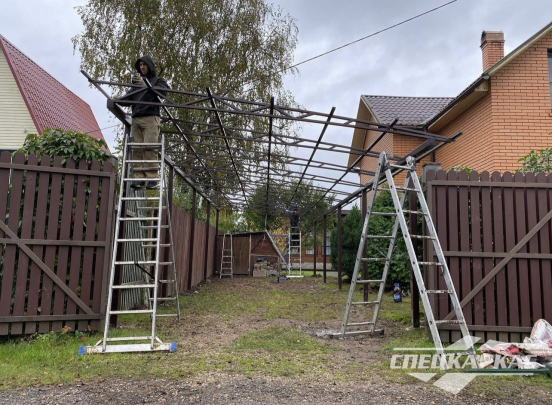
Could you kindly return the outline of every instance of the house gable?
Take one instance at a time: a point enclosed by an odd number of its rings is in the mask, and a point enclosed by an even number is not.
[[[4,54],[0,48],[0,150],[15,150],[21,147],[26,136],[30,133],[36,133],[37,129],[24,100]]]
[[[89,134],[97,139],[104,139],[100,129],[89,105],[73,93],[24,54],[0,34],[0,50],[4,57],[12,78],[17,85],[19,92],[19,98],[23,99],[34,124],[34,132],[41,134],[46,128],[57,128],[63,130],[72,130]],[[8,116],[7,125],[9,125],[12,116]],[[0,88],[4,88],[4,83],[0,82]],[[8,94],[13,97],[13,91]]]

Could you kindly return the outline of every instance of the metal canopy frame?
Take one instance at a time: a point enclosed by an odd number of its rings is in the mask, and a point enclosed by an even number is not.
[[[378,158],[380,154],[373,149],[386,137],[392,134],[417,138],[425,141],[406,156],[390,156],[390,160],[398,164],[405,162],[407,156],[413,156],[419,160],[446,144],[455,140],[461,133],[448,137],[397,125],[397,120],[387,124],[335,115],[335,107],[328,113],[317,112],[295,107],[278,106],[272,96],[269,103],[231,98],[213,94],[209,88],[203,93],[153,87],[146,83],[159,97],[159,102],[146,102],[130,101],[124,98],[138,91],[142,87],[131,84],[94,79],[82,70],[88,81],[106,96],[108,109],[126,126],[130,126],[130,118],[123,108],[135,104],[161,106],[162,131],[168,143],[166,150],[170,164],[190,186],[217,209],[229,209],[240,212],[249,207],[262,215],[270,215],[283,212],[296,201],[299,189],[305,181],[312,182],[312,187],[321,192],[322,196],[316,203],[326,198],[334,204],[324,215],[331,213],[351,203],[372,187],[371,181],[359,187],[359,183],[344,178],[350,173],[371,176],[373,172],[355,167],[364,157]],[[343,128],[380,132],[367,149],[362,149],[323,139],[329,130]],[[275,185],[294,185],[291,199],[278,205],[274,203]],[[130,93],[120,98],[112,97],[102,88],[104,84]],[[358,157],[352,165],[339,164],[344,155],[354,154]],[[311,136],[297,136],[295,125]],[[311,207],[299,207],[300,215],[306,214]],[[264,198],[259,201],[261,191]]]

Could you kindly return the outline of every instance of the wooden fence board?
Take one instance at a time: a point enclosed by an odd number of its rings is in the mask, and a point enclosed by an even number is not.
[[[527,174],[493,173],[490,179],[488,173],[471,172],[468,179],[463,173],[455,174],[437,172],[436,175],[427,174],[426,188],[431,210],[455,286],[460,298],[465,317],[472,332],[481,338],[508,341],[521,341],[530,331],[534,322],[542,318],[552,321],[550,306],[545,303],[546,297],[552,295],[551,255],[552,245],[550,238],[552,226],[552,176]],[[458,327],[440,325],[443,340],[455,341],[458,337]],[[439,301],[435,310],[439,315],[439,319],[454,319],[449,305]],[[441,313],[449,311],[445,318]]]

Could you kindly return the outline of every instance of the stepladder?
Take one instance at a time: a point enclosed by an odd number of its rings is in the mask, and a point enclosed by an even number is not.
[[[475,358],[475,350],[445,258],[426,202],[422,187],[416,173],[414,157],[407,157],[405,165],[398,165],[390,163],[384,151],[379,158],[368,199],[368,208],[363,224],[362,231],[343,320],[340,332],[331,336],[338,337],[383,333],[383,329],[378,329],[377,324],[389,271],[393,264],[393,251],[400,237],[404,240],[413,274],[419,290],[428,326],[437,354],[444,357],[445,353],[438,326],[442,324],[454,324],[459,328],[467,353]],[[432,306],[434,297],[448,299],[456,319],[436,319]],[[377,216],[390,217],[394,222],[390,234],[371,234],[370,222]],[[412,242],[413,238],[422,240],[431,245],[434,253],[435,261],[424,261],[419,259]],[[446,288],[441,290],[427,290],[424,281],[424,271],[438,271]],[[373,207],[376,195],[382,192],[389,192],[393,201],[393,210],[378,211]],[[427,231],[423,234],[411,234],[406,214],[420,215]],[[365,301],[357,291],[359,284],[364,289],[372,287],[378,291],[375,299]],[[418,201],[419,208],[414,211],[404,208],[409,192],[414,193]],[[386,240],[387,249],[367,249],[371,242]],[[396,186],[394,176],[398,172],[406,172],[404,186]],[[363,263],[367,264],[368,272],[372,277],[365,278],[361,268]],[[380,264],[379,272],[370,271],[370,265],[374,268],[376,263]],[[376,252],[368,256],[367,251]],[[373,274],[380,274],[374,278]]]
[[[178,297],[178,280],[174,253],[169,200],[165,172],[165,147],[164,138],[161,134],[158,143],[138,143],[126,135],[124,143],[120,187],[115,226],[115,236],[109,278],[109,283],[104,331],[102,339],[92,346],[81,346],[78,354],[86,354],[124,352],[176,351],[176,342],[164,343],[156,334],[156,326],[158,319],[168,317],[180,320],[180,309]],[[150,327],[147,333],[141,336],[122,336],[112,337],[110,324],[113,316],[122,316],[136,314],[150,318]],[[158,151],[157,159],[137,159],[131,152],[145,148]],[[139,297],[142,304],[127,308],[122,297],[126,294],[132,294]],[[156,174],[147,178],[135,176],[137,172],[146,170]],[[128,278],[129,272],[139,276]]]
[[[223,235],[222,248],[221,263],[220,274],[220,278],[225,276],[233,278],[234,271],[234,267],[233,242],[231,233],[226,233]]]
[[[288,258],[287,262],[288,272],[287,277],[290,278],[303,277],[302,270],[302,243],[301,232],[300,227],[296,226],[291,226],[288,231],[287,244],[287,254]]]

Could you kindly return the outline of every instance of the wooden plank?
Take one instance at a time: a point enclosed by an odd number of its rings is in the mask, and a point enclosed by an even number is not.
[[[5,221],[8,206],[10,179],[10,170],[0,168],[0,221]],[[0,154],[0,162],[11,162],[11,153],[5,151]],[[9,324],[0,324],[0,335],[7,335],[9,331]],[[0,256],[5,257],[7,247],[3,245],[0,245]],[[0,302],[2,302],[3,290],[5,289],[1,288],[0,291]],[[7,268],[5,262],[3,266],[4,272]],[[0,236],[4,236],[4,232],[0,230]],[[5,311],[9,314],[9,308],[6,307]],[[10,289],[10,296],[11,294],[11,287]]]
[[[70,238],[72,219],[72,202],[74,194],[75,176],[72,174],[65,174],[64,181],[61,214],[61,222],[59,234],[60,238],[66,239]],[[65,282],[67,277],[67,271],[69,255],[69,247],[65,246],[60,246],[58,250],[57,263],[57,269],[56,273],[59,278]],[[65,308],[65,293],[56,286],[54,290],[54,302],[53,315],[63,315]],[[52,331],[59,331],[63,326],[63,322],[59,321],[52,322]],[[75,169],[75,162],[71,159],[67,159],[66,163],[66,167],[70,169]]]
[[[552,296],[552,266],[550,261],[543,260],[541,264],[542,305],[542,311],[544,319],[552,322],[552,305],[546,305],[544,301],[546,298]],[[539,219],[545,216],[552,208],[552,190],[543,191],[539,190],[538,195],[539,202],[538,207],[538,211]],[[545,253],[551,252],[551,233],[552,222],[547,226],[541,228],[539,242],[540,252]],[[552,183],[552,175],[548,174],[546,177],[543,173],[537,175],[537,180],[540,184],[545,182]]]
[[[82,314],[80,315],[48,315],[26,316],[19,316],[15,317],[11,316],[7,317],[0,317],[0,323],[6,322],[32,322],[32,324],[36,324],[36,322],[48,322],[52,321],[79,320],[83,319],[88,320],[96,320],[101,318],[101,315],[97,314],[90,315],[86,314]]]
[[[61,168],[54,167],[46,168],[35,165],[29,165],[18,163],[12,163],[8,164],[4,162],[0,162],[0,168],[12,169],[17,170],[23,170],[37,172],[59,173],[62,174],[71,174],[78,175],[83,174],[81,169]],[[87,171],[87,175],[102,177],[110,177],[112,174],[99,171]]]
[[[517,183],[512,181],[507,181],[496,183],[492,179],[491,182],[485,181],[480,181],[479,184],[480,187],[485,187],[516,188],[527,188],[524,184]],[[470,182],[459,181],[439,180],[433,180],[431,186],[453,186],[457,187],[464,186],[470,186]],[[552,188],[552,184],[536,184],[531,187],[538,188],[543,188],[547,189]]]
[[[14,244],[23,243],[27,245],[42,246],[65,246],[94,247],[98,247],[105,246],[105,242],[85,241],[61,240],[34,239],[29,239],[21,238],[18,243],[8,238],[0,238],[0,244]]]
[[[2,282],[2,286],[0,298],[0,316],[4,316],[11,315],[12,307],[13,294],[12,290],[16,281],[15,267],[16,259],[17,247],[13,245],[8,245],[5,250],[4,259],[4,268]],[[19,234],[19,220],[21,213],[21,202],[23,179],[23,170],[16,170],[12,173],[11,182],[12,187],[10,192],[8,228],[16,234]],[[18,152],[14,157],[14,162],[24,164],[24,155]],[[4,335],[8,333],[8,324],[4,324],[0,326],[0,335]],[[4,218],[0,218],[0,224],[4,224]],[[26,292],[23,290],[23,294]]]
[[[500,332],[504,335],[508,335],[508,333],[519,333],[528,334],[532,331],[532,327],[519,327],[501,326],[479,325],[468,325],[469,332]],[[439,326],[439,330],[459,330],[459,325],[451,325],[443,324]]]
[[[26,172],[25,187],[23,191],[24,198],[22,210],[21,225],[21,237],[30,238],[32,234],[36,188],[36,172]],[[15,293],[12,316],[20,316],[24,315],[25,307],[25,302],[27,295],[27,288],[29,268],[29,257],[19,251],[17,273],[15,287]],[[11,335],[17,335],[23,333],[23,324],[19,322],[15,322],[11,324]],[[35,165],[38,164],[38,158],[34,155],[28,156],[28,162]],[[35,290],[34,294],[40,293]]]
[[[492,188],[493,220],[493,232],[494,250],[497,252],[505,252],[504,224],[503,201],[503,189],[498,186]],[[496,275],[497,325],[504,326],[508,325],[507,285],[505,272],[501,272]],[[501,183],[502,178],[499,172],[493,172],[491,176],[492,183]],[[504,341],[508,341],[508,335],[500,333],[499,340]],[[486,275],[484,280],[491,279],[494,268]],[[483,280],[479,285],[484,282]]]
[[[34,238],[41,239],[45,237],[45,231],[47,207],[46,201],[48,201],[50,176],[48,172],[44,171],[39,173],[38,189],[36,195],[37,200],[36,209],[36,217],[34,227]],[[27,316],[36,316],[38,312],[39,299],[41,282],[41,271],[36,262],[32,261],[31,268],[29,286],[27,310],[26,312]],[[25,324],[25,334],[32,334],[36,332],[36,322],[29,322]],[[36,245],[31,250],[41,259],[44,251],[44,246]],[[40,158],[40,165],[44,167],[49,167],[51,162],[49,155]]]
[[[467,235],[467,239],[461,247],[463,251],[480,252],[482,247],[481,202],[480,194],[481,190],[478,184],[479,178],[479,173],[472,170],[469,174],[469,179],[472,184],[469,191],[469,202],[465,201],[469,206],[469,222],[471,233],[471,247],[469,235]],[[482,260],[474,258],[470,260],[470,257],[462,260],[462,267],[469,266],[470,262],[472,266],[471,271],[471,277],[469,290],[463,291],[464,296],[468,294],[474,286],[482,280]],[[474,297],[472,302],[473,318],[469,323],[484,324],[484,315],[485,311],[484,302],[484,292],[482,291]],[[485,332],[476,332],[475,336],[485,339]],[[463,262],[467,259],[467,263]]]
[[[518,292],[519,300],[520,322],[520,326],[532,326],[531,317],[530,287],[528,260],[524,259],[517,259],[518,283],[515,287]],[[515,202],[516,244],[527,234],[527,218],[529,206],[525,201],[527,188],[514,188]],[[514,180],[519,183],[525,183],[526,179],[523,173],[517,172],[514,176]],[[527,253],[527,243],[520,250],[521,253]],[[535,239],[539,236],[535,235],[532,239]],[[513,259],[511,262],[516,263]]]
[[[62,175],[57,172],[52,174],[48,220],[47,239],[54,240],[58,238],[58,229],[60,209],[60,204],[62,181]],[[48,277],[43,277],[42,290],[40,305],[42,315],[52,315],[53,280]],[[46,246],[44,262],[48,268],[54,268],[57,250],[56,246]],[[46,321],[39,323],[39,333],[46,333],[50,331],[50,322]],[[53,167],[62,167],[60,156],[54,158]]]
[[[505,325],[514,326],[521,326],[520,321],[520,316],[518,275],[517,262],[510,260],[506,266],[507,289],[508,301],[508,323]],[[505,245],[506,251],[511,251],[516,244],[516,236],[515,229],[516,223],[515,196],[513,188],[504,188],[504,215]],[[505,172],[502,179],[506,182],[513,182],[513,175],[509,172]],[[515,339],[511,334],[509,339]],[[520,341],[518,340],[509,340],[512,341]]]
[[[73,229],[71,237],[74,240],[83,240],[83,228],[84,216],[86,205],[86,201],[87,175],[77,175],[75,206],[73,209],[72,227]],[[69,270],[69,278],[68,287],[77,295],[80,282],[81,269],[83,264],[81,262],[82,248],[78,246],[71,247]],[[66,315],[76,315],[76,306],[75,302],[71,300],[67,300],[65,311]],[[88,168],[88,162],[82,159],[79,163],[79,169],[85,172]],[[72,330],[75,330],[75,321],[69,321],[64,324]]]
[[[491,191],[491,187],[481,187],[481,217],[482,239],[482,249],[486,252],[493,252],[493,219],[492,214]],[[494,278],[487,283],[484,289],[484,307],[481,312],[484,316],[484,322],[478,322],[478,317],[476,317],[475,322],[492,326],[497,324],[496,317],[496,298],[495,293],[496,279]],[[486,257],[482,262],[482,272],[481,277],[487,276],[493,269],[494,263],[491,257]],[[498,336],[496,332],[488,331],[485,337],[485,340],[491,339],[498,340]],[[480,181],[488,182],[490,176],[488,171],[481,172]],[[482,279],[474,279],[474,285],[479,285]]]
[[[509,257],[512,259],[529,259],[548,260],[552,260],[552,254],[548,253],[521,253],[499,252],[476,252],[448,251],[443,251],[443,254],[447,257],[452,257],[483,258],[502,258]]]
[[[79,305],[87,314],[92,314],[91,309],[87,305],[83,303],[77,295],[73,293],[63,281],[50,269],[45,265],[43,261],[34,254],[30,248],[23,244],[19,244],[18,247],[34,261],[37,263],[44,273],[45,273],[55,282],[57,286]],[[1,229],[14,239],[18,239],[16,234],[11,231],[3,222],[0,222],[0,229]]]
[[[459,192],[457,187],[447,187],[447,198],[448,234],[448,245],[451,250],[458,250],[460,246],[459,235]],[[451,278],[454,286],[458,294],[461,292],[460,259],[456,257],[451,257],[449,260],[449,269]],[[463,337],[457,332],[451,332],[449,341],[456,341]],[[453,181],[457,179],[458,175],[455,171],[451,170],[447,173],[447,178]],[[447,304],[447,313],[453,309],[450,300],[447,295],[443,294],[443,300],[446,300]],[[448,288],[444,285],[443,285],[444,289]]]
[[[470,251],[470,207],[469,190],[476,187],[459,186],[458,191],[459,245],[461,251]],[[459,275],[459,288],[456,290],[460,297],[467,295],[472,290],[472,275],[471,260],[468,258],[460,258]],[[464,317],[469,325],[473,322],[473,300],[463,308]],[[462,181],[467,181],[469,175],[463,170],[458,173],[458,179]],[[472,212],[479,209],[479,205],[471,205]]]
[[[528,305],[527,311],[529,314],[528,319],[524,318],[524,312],[522,308],[522,326],[532,326],[537,320],[542,318],[542,312],[541,307],[542,303],[541,288],[540,260],[536,259],[525,260],[527,267],[526,274],[529,294],[521,294],[527,297]],[[525,208],[526,212],[527,229],[531,229],[535,227],[537,223],[538,208],[537,189],[529,186],[526,190],[526,204]],[[539,251],[538,241],[539,235],[538,233],[529,240],[526,250],[530,253]],[[525,182],[531,185],[536,182],[536,176],[532,173],[525,174]],[[525,301],[522,299],[522,307]],[[529,323],[525,325],[524,321]]]
[[[448,220],[447,211],[447,190],[445,186],[435,187],[436,214],[437,220],[437,232],[440,243],[443,250],[448,250],[448,239],[447,235],[448,225],[447,218]],[[437,305],[433,307],[435,319],[442,319],[449,311],[449,301],[447,297],[443,300],[436,297]],[[439,271],[436,271],[436,289],[442,290],[447,289],[445,282]],[[438,171],[436,174],[437,179],[445,179],[447,176],[444,171]]]
[[[115,176],[101,179],[101,187],[102,193],[98,194],[99,202],[98,225],[96,238],[98,242],[104,243],[104,247],[98,247],[95,251],[96,257],[94,271],[94,281],[91,287],[92,293],[92,310],[96,313],[105,314],[107,307],[107,294],[109,286],[108,278],[110,262],[112,252],[112,235],[114,231],[113,224],[113,216],[116,206],[114,189],[116,185]],[[102,170],[105,172],[114,174],[113,167],[110,162],[104,162]],[[92,320],[89,325],[92,330],[99,330],[101,325],[100,321]],[[91,164],[95,165],[98,163],[94,162]]]

